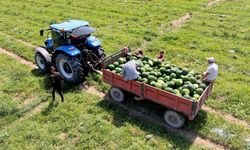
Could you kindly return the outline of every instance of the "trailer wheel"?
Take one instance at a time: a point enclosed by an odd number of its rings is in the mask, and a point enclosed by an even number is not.
[[[172,127],[177,128],[179,128],[183,126],[185,122],[185,118],[183,117],[184,116],[176,112],[171,110],[167,110],[164,115],[164,119],[166,123]]]
[[[115,100],[117,102],[123,102],[124,100],[124,94],[119,88],[113,87],[112,87],[110,91],[110,94],[113,100]]]

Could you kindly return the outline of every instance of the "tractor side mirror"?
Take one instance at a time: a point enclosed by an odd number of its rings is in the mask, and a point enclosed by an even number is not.
[[[40,30],[40,36],[43,36],[44,32],[44,29]]]

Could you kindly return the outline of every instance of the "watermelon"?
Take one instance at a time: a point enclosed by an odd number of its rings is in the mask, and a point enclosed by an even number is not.
[[[189,81],[189,78],[186,76],[181,76],[181,78],[185,83],[185,81]]]
[[[114,70],[115,67],[114,64],[109,64],[108,67],[108,69],[112,70],[110,71]]]
[[[152,68],[154,65],[152,60],[148,60],[148,63]]]
[[[146,69],[144,67],[140,67],[138,70],[142,73],[146,71]]]
[[[164,78],[163,77],[159,77],[158,80],[163,80],[164,82]]]
[[[140,60],[136,60],[136,63],[140,65],[138,66],[143,66],[143,62]]]
[[[196,90],[199,86],[198,84],[193,84],[194,89]]]
[[[144,66],[145,68],[149,68],[151,66],[149,64],[145,64]]]
[[[132,56],[133,61],[134,60],[135,60],[139,59],[135,56]]]
[[[173,89],[169,87],[164,87],[163,89],[169,92],[173,92]]]
[[[166,69],[165,73],[166,75],[170,75],[171,74],[171,70],[170,69]]]
[[[152,81],[151,80],[150,85],[155,86],[156,81],[155,83],[155,81]]]
[[[123,64],[126,63],[126,58],[122,57],[118,59],[119,64]]]
[[[157,80],[157,83],[164,84],[166,83],[162,80]]]
[[[115,67],[119,67],[119,65],[120,65],[118,61],[116,61],[113,63]]]
[[[171,79],[176,78],[176,74],[175,73],[171,73],[170,76]]]
[[[182,75],[187,75],[189,72],[187,68],[183,68],[182,71]]]
[[[176,74],[179,69],[175,67],[174,67],[172,68],[171,69],[171,73],[175,73]]]
[[[161,77],[162,75],[162,73],[160,72],[155,72],[156,77]]]
[[[180,92],[180,91],[176,89],[174,90],[173,91],[174,94],[178,94],[179,96]]]
[[[197,84],[202,84],[203,82],[201,80],[197,80]]]
[[[170,80],[170,76],[165,76],[164,79],[164,81],[169,81]]]
[[[181,77],[179,76],[183,73],[182,72],[181,70],[177,70],[176,72],[176,76],[179,77]]]
[[[179,87],[183,85],[183,83],[182,79],[178,79],[175,81],[175,85],[178,87]]]
[[[202,88],[204,91],[206,89],[206,85],[202,83],[202,84],[199,85],[199,88]]]
[[[192,96],[191,98],[188,94],[183,96],[184,97],[188,99],[192,99]]]
[[[161,65],[161,61],[157,60],[159,59],[154,59],[153,61],[153,65],[156,66],[157,66]]]
[[[121,73],[122,69],[120,67],[116,67],[115,69],[116,73]]]
[[[202,88],[198,88],[197,90],[196,88],[196,93],[200,95],[203,93],[203,89]]]
[[[194,84],[197,83],[196,80],[196,78],[194,77],[190,77],[190,82]]]
[[[188,88],[190,92],[194,92],[195,90],[195,86],[194,88],[193,84],[188,84],[187,86],[187,90]]]
[[[162,84],[158,82],[156,82],[155,84],[155,88],[156,87],[160,89],[162,88]]]
[[[185,81],[184,84],[188,84],[186,85],[193,84],[189,81]]]
[[[144,83],[148,83],[148,79],[146,78],[144,78],[142,79]]]
[[[147,78],[149,74],[148,72],[142,72],[142,77]]]
[[[193,97],[191,97],[191,100],[194,101],[198,101],[198,99]]]
[[[200,96],[199,94],[195,94],[194,93],[193,98],[196,98],[198,100]]]
[[[171,65],[167,64],[165,65],[165,69],[171,69]]]
[[[159,70],[162,74],[166,73],[166,69],[163,67],[162,66]]]
[[[187,89],[182,89],[181,94],[184,95],[189,95],[190,93],[191,92]]]
[[[145,56],[141,59],[144,61],[148,62],[149,61],[149,57],[147,56]]]
[[[169,87],[173,88],[175,84],[173,81],[169,81],[168,83],[167,81],[168,87]]]
[[[181,86],[177,89],[180,91],[182,91],[183,87]]]
[[[158,79],[156,77],[152,75],[148,75],[148,80],[151,81],[156,81]]]

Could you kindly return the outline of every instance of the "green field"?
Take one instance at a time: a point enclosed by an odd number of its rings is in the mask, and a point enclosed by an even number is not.
[[[132,49],[144,47],[147,55],[154,57],[159,50],[165,50],[167,60],[174,64],[203,72],[207,66],[205,58],[209,56],[215,57],[219,66],[219,75],[212,94],[206,102],[208,106],[216,110],[224,112],[250,123],[250,69],[248,64],[250,53],[249,19],[250,5],[250,0],[236,0],[224,1],[205,9],[208,0],[146,1],[118,1],[114,2],[108,1],[53,1],[53,5],[44,0],[40,1],[31,0],[19,1],[0,1],[0,33],[0,47],[7,49],[30,61],[34,62],[34,52],[32,47],[17,40],[18,39],[34,45],[41,45],[46,37],[39,37],[39,29],[48,27],[50,22],[71,19],[86,19],[98,31],[94,34],[102,41],[108,55],[129,44]],[[157,125],[132,116],[121,108],[110,102],[104,101],[96,95],[88,93],[84,90],[78,90],[74,87],[66,86],[64,90],[66,103],[50,103],[51,98],[48,89],[47,77],[8,57],[0,55],[0,149],[56,149],[171,149],[205,149],[202,145],[194,144],[190,141],[172,133]],[[199,136],[232,149],[249,149],[250,145],[249,140],[250,128],[229,122],[225,118],[202,110],[193,122],[189,122],[185,125],[185,129],[194,133],[199,133]],[[161,111],[156,111],[157,107],[148,103],[128,102],[124,104],[135,110],[141,107],[145,110],[145,114],[153,117],[162,115]],[[170,21],[178,18],[190,12],[193,16],[179,28],[170,28]],[[110,87],[100,82],[101,78],[95,76],[88,79],[88,83],[96,86],[98,90],[106,91]],[[27,118],[36,107],[45,104],[41,111]],[[154,135],[151,140],[146,140],[145,135]],[[220,130],[224,134],[217,134]]]

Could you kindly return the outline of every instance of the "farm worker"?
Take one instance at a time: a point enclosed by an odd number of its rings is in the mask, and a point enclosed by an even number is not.
[[[54,102],[55,98],[55,91],[57,91],[61,98],[61,101],[64,102],[64,99],[62,91],[63,78],[59,75],[59,72],[57,72],[54,66],[51,66],[50,68],[51,76],[50,74],[51,79],[52,91],[52,97]]]
[[[218,66],[219,65],[215,64],[215,59],[212,57],[211,57],[207,58],[207,60],[209,65],[206,72],[203,73],[202,82],[204,82],[208,83],[213,82],[216,78],[218,74]]]
[[[164,51],[162,49],[158,55],[157,54],[157,59],[163,62],[164,60]]]
[[[128,62],[123,65],[122,70],[122,75],[124,80],[136,80],[138,77],[140,73],[137,71],[137,68],[141,66],[134,60],[132,60],[128,61],[129,59],[130,58],[126,58],[127,60]]]
[[[144,55],[143,50],[142,49],[138,49],[138,52],[137,50],[136,55],[140,56],[138,57],[143,57]]]

